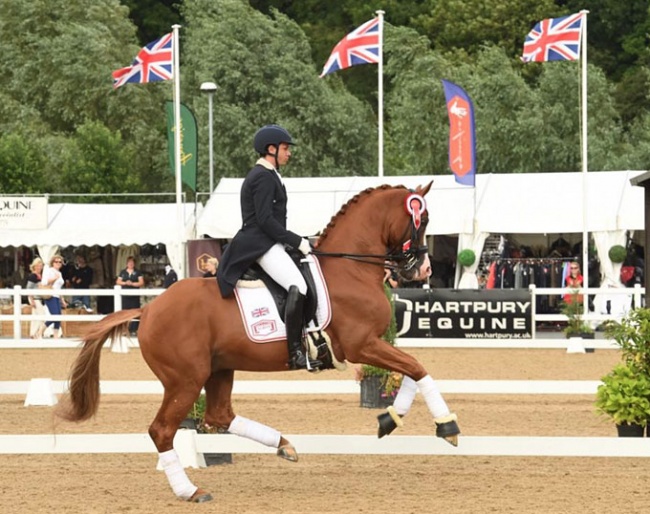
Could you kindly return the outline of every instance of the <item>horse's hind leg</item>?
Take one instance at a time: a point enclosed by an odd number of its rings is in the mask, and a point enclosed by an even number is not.
[[[206,406],[205,423],[208,430],[216,432],[226,432],[250,439],[270,447],[277,448],[277,455],[294,463],[299,459],[294,447],[276,430],[260,423],[235,414],[232,408],[231,398],[234,376],[234,370],[221,370],[211,374],[205,385],[206,397]]]
[[[173,446],[174,437],[182,420],[184,419],[201,392],[202,385],[194,383],[188,378],[183,380],[183,385],[175,387],[165,386],[165,392],[161,406],[154,420],[149,428],[149,433],[159,453],[159,458],[174,494],[181,499],[197,502],[211,501],[212,495],[200,489],[190,481]]]

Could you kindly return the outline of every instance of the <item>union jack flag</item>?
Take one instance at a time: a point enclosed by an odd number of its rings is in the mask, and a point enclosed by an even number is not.
[[[114,78],[113,87],[115,89],[127,83],[144,83],[169,80],[173,79],[173,66],[172,51],[173,33],[169,33],[142,48],[131,65],[112,72],[113,80]]]
[[[545,19],[537,24],[526,37],[524,44],[522,60],[526,62],[541,62],[550,61],[575,60],[579,59],[582,29],[583,13],[577,13],[565,17]]]
[[[320,75],[322,77],[330,73],[353,66],[363,64],[376,64],[379,60],[380,44],[379,40],[380,24],[379,18],[374,18],[359,27],[347,35],[335,46],[324,67]]]
[[[269,314],[270,310],[266,307],[261,307],[253,310],[251,312],[253,318],[261,317]]]

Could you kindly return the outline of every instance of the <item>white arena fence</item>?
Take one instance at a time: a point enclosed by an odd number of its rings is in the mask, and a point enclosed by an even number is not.
[[[300,454],[362,455],[527,456],[606,457],[650,457],[650,447],[643,438],[587,437],[573,437],[461,436],[459,447],[455,448],[431,434],[431,436],[391,436],[380,440],[375,436],[343,435],[286,435]],[[147,434],[43,434],[39,435],[0,435],[0,454],[90,454],[113,453],[155,453],[155,447]],[[444,394],[594,394],[600,381],[470,380],[441,380],[437,383]],[[175,446],[185,467],[205,467],[204,453],[245,453],[274,454],[275,450],[236,436],[198,434],[193,430],[182,430],[176,435]],[[23,338],[20,329],[21,322],[34,319],[90,322],[102,319],[103,315],[75,315],[43,316],[22,314],[20,297],[34,292],[17,288],[0,290],[0,297],[11,298],[14,308],[13,314],[0,314],[0,321],[12,320],[14,330],[12,339],[0,340],[0,348],[73,348],[79,346],[79,340],[64,340],[36,341]],[[265,381],[236,381],[233,394],[359,394],[358,382],[349,380]],[[535,338],[530,340],[422,339],[398,339],[397,344],[403,347],[567,348],[564,340]],[[162,385],[156,381],[101,381],[101,394],[163,394]],[[165,293],[165,289],[123,290],[118,285],[112,289],[62,290],[62,296],[82,295],[113,296],[115,310],[121,310],[121,295],[152,297]],[[45,383],[51,395],[64,393],[67,389],[66,382],[47,379],[34,379],[30,381],[0,381],[0,395],[28,394],[36,381],[42,388]],[[634,295],[634,305],[641,305],[644,289],[636,287],[632,292],[628,289],[591,289],[582,291],[592,294]],[[562,295],[566,290],[549,288],[531,288],[533,305],[537,294]],[[533,325],[540,321],[566,321],[564,315],[536,315],[533,311]],[[589,341],[589,347],[609,349],[616,347],[610,340]],[[586,319],[596,322],[621,317],[591,313]],[[129,340],[130,346],[137,346],[137,340]]]
[[[344,455],[412,455],[546,457],[612,457],[645,458],[650,457],[650,447],[644,438],[588,437],[460,436],[458,447],[453,447],[433,434],[429,436],[404,436],[394,435],[380,439],[375,436],[349,435],[319,435],[285,434],[285,438],[293,444],[299,454]],[[60,434],[56,435],[0,435],[0,454],[63,454],[154,453],[156,449],[147,434]],[[184,467],[205,467],[204,453],[274,454],[276,450],[237,436],[226,434],[198,434],[193,430],[180,430],[173,442]]]
[[[459,447],[454,448],[434,436],[433,431],[430,436],[393,436],[380,440],[375,436],[343,435],[285,435],[301,454],[354,455],[430,455],[475,456],[634,457],[650,457],[650,446],[642,439],[633,438],[585,437],[461,436]],[[42,434],[38,435],[0,435],[0,454],[89,454],[112,453],[154,453],[155,447],[147,434]],[[438,384],[443,393],[476,394],[594,394],[599,381],[457,380],[439,380]],[[236,436],[198,434],[193,430],[180,430],[174,443],[184,467],[206,467],[204,453],[274,453],[275,450]],[[359,394],[359,385],[353,380],[334,380],[273,380],[269,381],[235,381],[233,394]],[[28,394],[27,405],[30,394],[52,399],[51,405],[57,402],[54,394],[66,392],[66,382],[46,379],[35,379],[29,382],[19,381],[0,382],[0,394]],[[100,386],[102,394],[162,394],[162,387],[158,381],[101,381]],[[49,386],[50,391],[34,391],[30,389],[36,382],[40,387]]]
[[[11,337],[0,337],[0,348],[68,348],[78,346],[78,341],[34,341],[22,332],[23,322],[35,320],[46,321],[95,322],[103,319],[106,315],[81,313],[75,314],[48,315],[22,314],[21,297],[33,295],[34,291],[16,286],[12,289],[8,288],[0,289],[0,303],[5,305],[0,314],[0,323],[8,322],[12,324]],[[567,343],[555,338],[538,338],[534,331],[537,324],[543,322],[566,321],[566,316],[562,314],[539,314],[535,313],[536,300],[538,296],[560,296],[567,293],[566,289],[558,288],[538,288],[531,286],[533,339],[514,339],[401,338],[397,338],[397,346],[428,348],[438,347],[471,348],[565,348]],[[584,320],[595,326],[607,320],[620,320],[632,305],[640,306],[644,304],[645,289],[638,286],[631,288],[585,288],[578,291],[591,296],[600,295],[601,299],[620,299],[625,308],[613,314],[591,313],[584,316]],[[124,290],[119,285],[109,289],[63,289],[60,293],[62,297],[83,296],[113,296],[114,311],[122,310],[122,296],[140,296],[144,304],[167,290],[159,289]],[[610,341],[589,341],[589,348],[614,348]],[[7,305],[14,310],[10,313],[6,313]],[[137,341],[130,341],[130,345],[137,346]]]

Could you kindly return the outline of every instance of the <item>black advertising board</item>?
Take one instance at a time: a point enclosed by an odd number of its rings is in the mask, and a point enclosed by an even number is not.
[[[396,314],[398,337],[409,338],[454,338],[477,339],[532,339],[532,319],[531,296],[529,290],[474,290],[452,289],[393,289]]]

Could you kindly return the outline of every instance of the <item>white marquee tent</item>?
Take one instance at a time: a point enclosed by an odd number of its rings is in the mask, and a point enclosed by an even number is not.
[[[46,259],[57,251],[60,246],[98,245],[165,244],[168,256],[175,269],[179,271],[184,269],[184,247],[179,242],[179,232],[177,228],[177,207],[175,203],[155,204],[49,204],[47,210],[48,221],[46,229],[26,230],[18,230],[7,228],[0,228],[0,247],[15,246],[38,246],[39,254]],[[184,211],[185,229],[184,235],[186,239],[193,237],[195,221],[195,204],[183,204]]]
[[[342,205],[360,191],[383,184],[404,185],[411,188],[434,180],[432,189],[426,197],[430,214],[427,235],[460,234],[459,249],[472,248],[479,256],[489,233],[510,234],[582,233],[583,228],[583,174],[579,172],[564,173],[490,174],[476,176],[476,189],[456,184],[453,175],[419,176],[297,178],[283,178],[289,196],[288,211],[288,228],[302,235],[314,235],[323,229]],[[587,173],[587,231],[593,234],[600,256],[606,255],[612,244],[625,244],[625,230],[644,230],[643,188],[630,185],[630,179],[644,172],[640,171],[608,171]],[[232,238],[241,225],[239,193],[243,179],[223,178],[197,221],[197,235],[207,235],[214,238]],[[476,268],[466,268],[460,286],[474,287]],[[603,257],[606,279],[614,280],[617,271]]]

